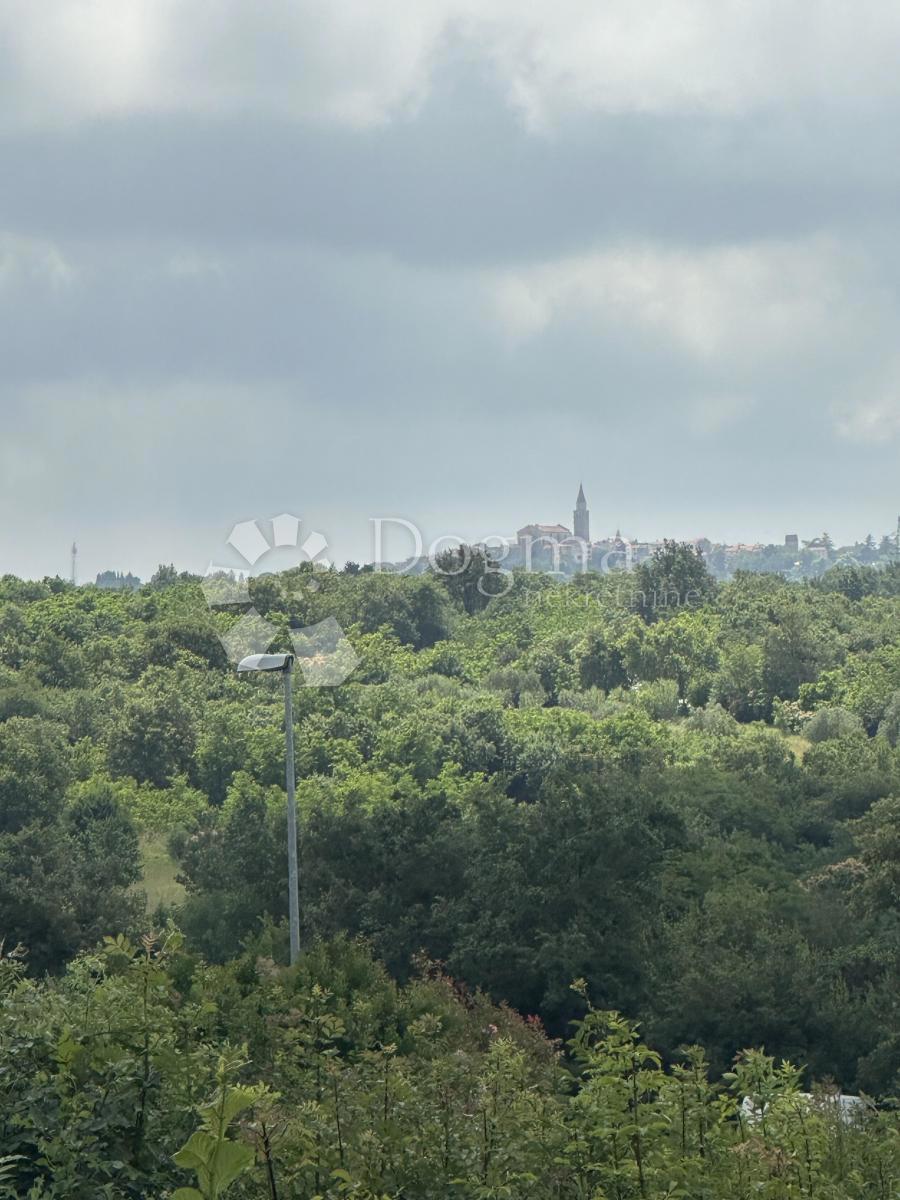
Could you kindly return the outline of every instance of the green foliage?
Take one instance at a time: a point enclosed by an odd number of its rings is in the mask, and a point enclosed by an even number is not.
[[[35,821],[53,822],[62,809],[64,792],[70,776],[64,728],[59,724],[36,717],[12,716],[0,726],[0,834],[13,834]]]
[[[178,1167],[196,1173],[198,1187],[178,1188],[171,1200],[219,1200],[236,1180],[253,1165],[255,1157],[252,1147],[228,1138],[229,1131],[236,1118],[247,1109],[252,1108],[271,1097],[265,1085],[243,1086],[229,1082],[245,1063],[233,1055],[223,1055],[219,1060],[216,1075],[216,1090],[211,1099],[197,1108],[202,1123],[185,1144],[172,1158]]]
[[[107,781],[74,786],[68,800],[65,788],[72,770],[60,726],[42,720],[13,717],[0,726],[0,929],[9,942],[26,944],[34,969],[57,968],[66,955],[95,942],[109,928],[127,928],[137,911],[137,902],[127,891],[140,875],[136,829]]]
[[[711,598],[715,591],[715,582],[707,570],[699,552],[690,544],[665,541],[647,562],[640,564],[635,573],[635,608],[645,621],[652,622],[670,614],[678,613],[682,608],[695,608]]]
[[[751,1195],[777,1200],[893,1200],[900,1178],[900,1134],[895,1110],[866,1105],[853,1117],[842,1117],[828,1087],[801,1092],[801,1071],[760,1051],[743,1050],[724,1075],[716,1079],[697,1045],[680,1050],[668,1066],[621,1014],[593,1008],[583,980],[570,989],[577,1016],[565,1057],[536,1024],[469,992],[431,962],[403,989],[392,983],[359,943],[319,943],[290,970],[258,954],[215,968],[186,953],[176,930],[135,943],[108,938],[101,952],[76,959],[62,978],[31,984],[15,974],[0,994],[0,1195],[48,1200],[157,1196],[180,1200],[376,1197],[391,1200],[510,1200],[583,1200],[587,1197],[723,1200]]]
[[[638,692],[637,701],[640,707],[651,717],[655,720],[673,720],[679,713],[679,694],[677,681],[670,679],[657,679],[642,686]]]
[[[448,559],[454,573],[411,575],[304,567],[251,581],[251,599],[282,636],[333,614],[347,631],[361,664],[340,688],[295,688],[303,938],[310,947],[367,937],[395,980],[413,979],[422,954],[566,1036],[580,1002],[567,984],[584,976],[599,1004],[642,1019],[671,1063],[679,1043],[704,1041],[717,1071],[752,1043],[877,1094],[893,1089],[900,1060],[893,993],[898,967],[890,807],[900,790],[900,568],[837,570],[814,584],[749,573],[715,586],[692,548],[669,543],[633,577],[586,574],[565,583],[537,574],[504,574],[477,552]],[[162,568],[151,585],[134,593],[0,580],[0,934],[28,946],[28,977],[55,971],[105,933],[132,935],[145,924],[140,855],[152,854],[154,904],[158,866],[191,950],[223,966],[237,954],[252,975],[255,959],[285,959],[286,827],[280,681],[235,679],[217,640],[240,613],[210,613],[196,580]],[[223,985],[242,1021],[263,1044],[266,1020],[229,975]],[[341,994],[341,971],[321,961],[303,985]],[[366,1021],[335,999],[339,1049]],[[382,1023],[383,1043],[407,1047],[408,1029],[396,1018]],[[395,1185],[373,1158],[364,1185],[376,1194]],[[219,1016],[231,1042],[244,1041],[238,1020]]]
[[[435,576],[446,589],[451,599],[470,615],[485,609],[493,596],[502,595],[507,588],[507,579],[499,564],[486,551],[470,546],[462,545],[457,548],[446,550],[436,556],[434,567]]]
[[[202,791],[190,787],[184,777],[176,777],[167,788],[157,788],[148,783],[140,783],[128,777],[112,779],[104,775],[98,775],[72,785],[68,793],[69,804],[75,803],[83,796],[101,791],[114,798],[119,807],[130,816],[139,832],[155,834],[169,834],[179,829],[192,826],[209,804]]]
[[[184,694],[177,676],[160,668],[151,668],[144,675],[137,689],[126,698],[121,711],[108,733],[108,760],[111,773],[118,776],[130,776],[158,787],[166,787],[175,776],[188,771],[196,742],[195,724],[188,699]]]
[[[856,715],[848,710],[840,707],[819,709],[803,728],[803,733],[808,740],[814,743],[848,736],[862,731],[862,723]]]
[[[887,739],[890,745],[896,748],[900,739],[900,689],[891,696],[885,708],[883,715],[878,725],[878,735]]]

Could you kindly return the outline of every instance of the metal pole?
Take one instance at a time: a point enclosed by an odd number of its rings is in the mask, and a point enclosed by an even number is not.
[[[284,684],[286,756],[287,824],[288,851],[290,943],[290,961],[292,965],[298,960],[300,947],[299,906],[299,882],[297,836],[297,813],[296,809],[292,701],[292,660],[288,662],[283,670]]]

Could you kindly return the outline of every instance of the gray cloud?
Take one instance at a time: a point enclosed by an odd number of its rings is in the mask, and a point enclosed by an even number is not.
[[[78,535],[89,571],[111,566],[148,571],[162,557],[202,568],[235,520],[295,510],[328,533],[338,557],[366,555],[369,515],[390,512],[469,536],[509,530],[528,519],[567,519],[574,487],[583,476],[598,529],[729,537],[781,536],[786,528],[848,536],[893,524],[900,369],[894,346],[898,315],[898,97],[892,62],[900,25],[891,7],[868,0],[851,30],[840,7],[809,8],[806,24],[776,5],[737,7],[679,0],[638,21],[631,6],[565,0],[527,12],[504,0],[423,4],[222,6],[214,28],[197,5],[98,0],[77,10],[50,0],[41,13],[14,0],[0,44],[0,155],[0,414],[0,568],[39,573],[65,568],[65,546]]]
[[[896,108],[873,121],[868,114],[840,114],[824,122],[815,107],[742,118],[627,115],[576,118],[552,138],[529,134],[474,64],[462,61],[415,119],[366,132],[238,116],[231,120],[137,116],[87,124],[74,131],[8,135],[1,142],[8,174],[4,186],[4,219],[16,230],[87,237],[172,236],[207,243],[302,239],[344,250],[377,250],[421,261],[500,261],[576,251],[593,239],[635,234],[697,244],[734,239],[803,235],[811,229],[892,220],[900,193],[900,168],[893,150]]]

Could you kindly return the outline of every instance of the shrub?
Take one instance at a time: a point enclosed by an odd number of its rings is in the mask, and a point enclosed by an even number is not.
[[[822,708],[812,716],[804,729],[804,733],[808,740],[815,743],[845,737],[862,731],[863,727],[859,717],[842,707]]]

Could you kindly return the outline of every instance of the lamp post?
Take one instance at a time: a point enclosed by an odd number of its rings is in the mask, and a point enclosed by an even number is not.
[[[293,966],[299,955],[299,879],[297,845],[297,818],[295,792],[295,775],[292,704],[292,677],[294,658],[293,654],[256,654],[243,658],[237,666],[238,673],[255,672],[282,672],[284,688],[284,710],[286,749],[285,767],[287,798],[287,819],[290,941],[290,961]]]

